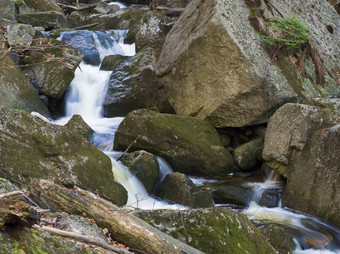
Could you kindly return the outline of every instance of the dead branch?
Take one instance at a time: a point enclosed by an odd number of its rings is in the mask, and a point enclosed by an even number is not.
[[[97,26],[100,24],[98,23],[93,23],[91,24],[85,25],[77,27],[73,27],[72,29],[77,30],[81,30],[86,29]]]
[[[140,137],[140,135],[138,135],[136,139],[130,143],[130,144],[123,153],[117,160],[118,161],[122,159],[120,158],[122,158],[124,154],[128,153],[129,150],[133,144],[135,144]]]
[[[155,10],[163,14],[164,15],[171,17],[179,17],[184,10],[184,8],[171,8],[158,6],[158,7],[155,8]]]
[[[113,251],[120,254],[132,254],[132,252],[116,247],[107,243],[102,239],[92,237],[85,235],[78,234],[74,232],[72,232],[66,231],[51,227],[44,226],[40,226],[36,224],[32,226],[32,228],[54,234],[60,235],[60,236],[72,238],[83,242],[95,245],[107,250]]]

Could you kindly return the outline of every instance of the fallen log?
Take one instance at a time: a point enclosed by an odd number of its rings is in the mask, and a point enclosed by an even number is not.
[[[0,195],[0,225],[1,227],[12,224],[17,225],[22,224],[20,225],[29,226],[33,224],[37,221],[37,214],[25,196],[24,191],[14,191]]]
[[[75,187],[71,190],[46,180],[35,180],[32,185],[36,192],[56,204],[66,212],[76,214],[81,214],[86,213],[87,217],[92,217],[96,222],[100,226],[108,229],[114,239],[128,246],[150,254],[157,254],[164,253],[168,254],[177,253],[189,253],[194,254],[202,252],[191,247],[173,238],[158,230],[136,217],[122,210],[118,207],[88,191]]]

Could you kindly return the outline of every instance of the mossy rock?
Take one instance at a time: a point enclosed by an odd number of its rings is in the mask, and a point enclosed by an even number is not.
[[[76,254],[92,254],[97,253],[90,249],[74,243],[74,242],[67,241],[60,237],[55,236],[50,234],[29,229],[24,229],[15,231],[10,234],[0,231],[0,253],[5,254],[50,254],[48,253],[59,254],[71,253]]]
[[[253,170],[257,163],[259,162],[256,155],[258,154],[262,154],[263,144],[263,140],[260,136],[246,143],[241,145],[235,149],[234,148],[233,154],[235,161],[236,165],[243,171],[249,171]]]
[[[25,187],[29,187],[33,178],[38,178],[50,180],[68,186],[76,185],[80,187],[91,191],[119,205],[124,205],[127,200],[127,195],[126,190],[114,182],[110,158],[103,153],[91,144],[89,140],[67,127],[54,125],[48,123],[37,117],[35,117],[25,111],[11,110],[4,108],[0,108],[0,123],[2,127],[0,131],[0,150],[1,154],[0,161],[0,175],[4,174],[7,179],[11,181],[19,182]]]
[[[186,175],[176,172],[177,173],[167,174],[156,191],[156,195],[163,199],[174,203],[181,204],[185,206],[196,208],[202,208],[213,207],[214,205],[212,198],[211,193],[206,191],[202,191],[196,186],[194,184]]]
[[[121,123],[118,128],[115,135],[114,148],[117,150],[124,150],[131,144],[130,150],[144,150],[165,158],[170,164],[175,171],[195,175],[226,175],[233,171],[233,160],[231,156],[228,152],[222,145],[217,132],[208,122],[191,117],[157,113],[158,112],[143,109],[130,112],[127,116]]]
[[[259,253],[263,254],[270,253],[276,253],[274,249],[247,217],[238,212],[219,207],[217,208],[200,209],[184,210],[179,211],[171,210],[135,211],[134,214],[158,229],[185,243],[206,253],[226,253],[241,254],[248,253]]]
[[[240,186],[233,185],[230,185],[226,186],[221,186],[213,187],[212,190],[212,195],[215,202],[221,204],[233,204],[241,207],[245,207],[248,206],[252,198],[253,193],[251,189]]]
[[[41,12],[52,11],[57,11],[63,13],[62,9],[54,2],[50,0],[23,0],[25,4],[29,7]]]
[[[33,26],[37,26],[42,27],[48,30],[50,30],[60,28],[64,28],[68,27],[68,23],[66,17],[63,13],[56,11],[45,11],[47,12],[28,13],[16,15],[19,22],[29,24]]]
[[[65,126],[67,128],[72,131],[76,131],[79,134],[83,136],[88,139],[90,139],[91,138],[94,131],[83,119],[80,115],[73,115],[71,119],[69,120]]]
[[[152,154],[145,151],[136,151],[129,154],[124,155],[121,159],[124,165],[128,167],[131,172],[141,181],[148,193],[151,193],[155,186],[159,178],[159,166],[155,155]]]
[[[5,55],[3,59],[0,64],[0,105],[9,108],[16,109],[20,109],[30,111],[35,111],[40,113],[45,116],[49,116],[50,115],[48,110],[39,97],[36,92],[34,88],[26,78],[23,73],[15,64],[9,55]]]
[[[0,179],[0,195],[6,193],[19,190],[18,188],[9,181],[7,179],[1,178]]]

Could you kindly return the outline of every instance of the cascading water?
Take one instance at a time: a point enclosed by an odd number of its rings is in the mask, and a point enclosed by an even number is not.
[[[258,182],[245,184],[246,187],[253,187],[253,198],[248,207],[248,208],[243,211],[250,219],[263,221],[281,225],[288,229],[293,237],[296,244],[296,250],[294,250],[293,254],[325,253],[340,254],[340,230],[329,225],[317,219],[301,214],[296,213],[280,207],[281,202],[279,202],[279,207],[268,208],[266,207],[260,206],[260,200],[264,191],[268,189],[278,189],[282,188],[282,184],[278,180],[277,175],[271,173],[265,182],[261,183]]]
[[[182,209],[185,207],[178,205],[169,205],[168,203],[151,198],[138,178],[129,171],[129,169],[116,160],[122,153],[112,151],[115,132],[123,118],[122,117],[108,118],[103,117],[103,112],[102,107],[108,87],[111,71],[101,71],[99,65],[90,65],[85,62],[97,63],[102,61],[105,56],[119,54],[125,56],[131,56],[135,54],[135,44],[130,45],[122,43],[128,30],[113,30],[105,32],[79,31],[66,32],[62,33],[59,39],[82,51],[86,60],[82,62],[75,73],[75,77],[70,86],[67,92],[65,100],[65,117],[54,122],[58,124],[65,124],[75,114],[81,115],[84,120],[94,131],[92,139],[92,143],[104,152],[111,158],[112,164],[112,169],[115,181],[123,185],[128,192],[128,197],[127,206],[131,207],[149,209],[158,209],[162,208],[175,209]],[[161,158],[157,158],[160,165],[160,174],[164,175],[171,172],[171,167]],[[82,43],[84,35],[90,44]]]

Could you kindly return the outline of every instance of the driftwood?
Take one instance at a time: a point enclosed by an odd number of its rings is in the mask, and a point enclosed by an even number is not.
[[[181,14],[184,10],[184,8],[172,8],[157,6],[159,7],[155,7],[155,10],[163,14],[164,15],[171,17],[177,17],[181,15]]]
[[[88,236],[68,231],[66,231],[55,228],[45,226],[33,225],[32,228],[54,234],[56,234],[63,237],[67,237],[87,243],[95,245],[107,250],[109,250],[119,254],[131,254],[133,253],[124,249],[118,248],[114,246],[109,244],[103,240],[101,239]]]
[[[46,180],[37,180],[32,183],[35,191],[56,204],[68,213],[79,214],[86,213],[87,217],[92,217],[96,222],[100,226],[108,229],[114,239],[128,246],[150,254],[156,254],[165,253],[169,254],[176,253],[187,253],[196,254],[201,252],[175,239],[152,227],[138,218],[121,210],[121,209],[109,202],[89,192],[76,187],[73,189],[68,189]]]
[[[36,212],[29,202],[29,201],[25,196],[24,191],[14,191],[0,195],[0,225],[5,226],[11,224],[19,224],[27,226],[34,224],[37,220],[37,214]]]

